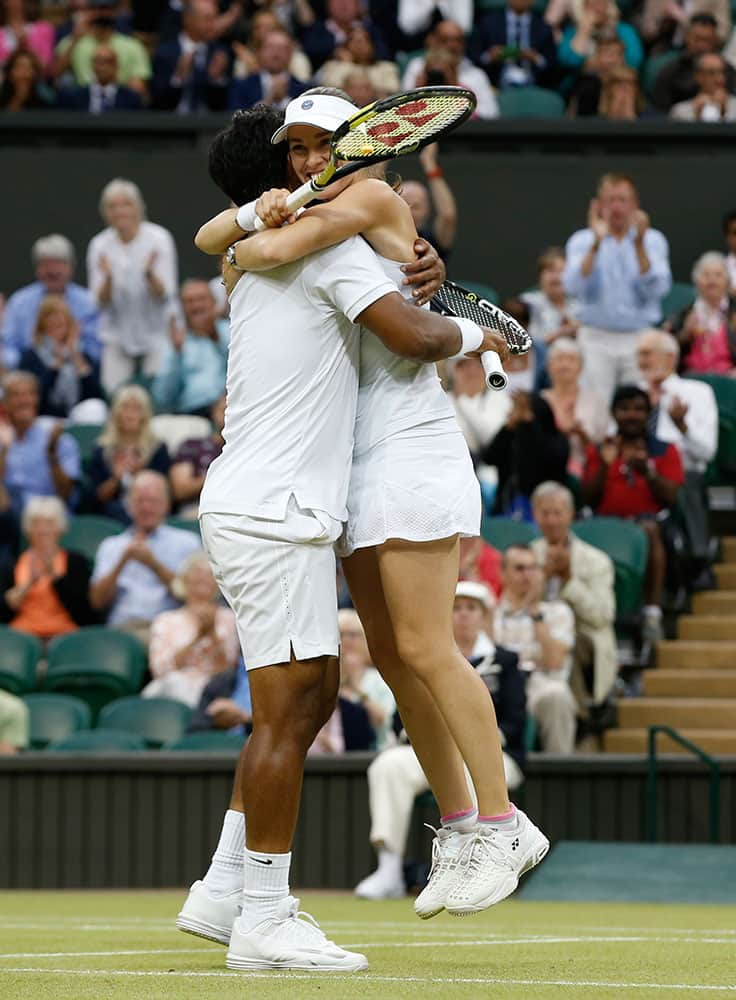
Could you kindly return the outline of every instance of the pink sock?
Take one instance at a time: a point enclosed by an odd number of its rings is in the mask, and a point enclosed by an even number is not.
[[[469,809],[446,815],[441,817],[441,822],[442,828],[453,832],[464,833],[470,833],[475,827],[478,820],[478,813],[474,807]]]
[[[515,826],[517,821],[516,809],[512,803],[509,812],[494,816],[478,816],[478,824],[483,825],[487,825],[496,827]]]

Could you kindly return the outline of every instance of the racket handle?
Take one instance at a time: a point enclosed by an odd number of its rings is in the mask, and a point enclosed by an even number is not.
[[[314,199],[320,189],[314,187],[311,180],[302,185],[289,195],[286,202],[286,206],[290,214],[294,213]],[[263,231],[266,227],[265,223],[253,213],[255,222],[254,227],[256,231]]]
[[[506,388],[508,380],[498,355],[492,351],[486,351],[481,354],[480,358],[485,374],[487,386],[492,389],[499,390]]]

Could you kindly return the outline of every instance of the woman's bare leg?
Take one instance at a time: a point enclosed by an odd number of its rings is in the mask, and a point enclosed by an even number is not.
[[[393,692],[403,724],[437,801],[442,815],[450,815],[472,809],[473,805],[468,789],[461,755],[430,691],[412,668],[401,661],[396,648],[391,617],[385,602],[376,548],[359,549],[342,563],[353,600],[364,628],[372,660]]]
[[[486,686],[458,649],[453,638],[452,612],[459,565],[459,539],[454,537],[422,544],[390,539],[376,550],[385,603],[391,619],[398,657],[413,675],[424,682],[470,772],[478,799],[479,813],[487,817],[506,814],[510,809],[495,711]]]

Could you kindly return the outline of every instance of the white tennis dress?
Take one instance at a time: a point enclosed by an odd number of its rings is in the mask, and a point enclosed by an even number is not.
[[[356,549],[379,545],[392,537],[421,543],[455,535],[478,536],[481,519],[480,489],[464,437],[457,424],[454,409],[442,387],[435,365],[404,360],[391,353],[374,334],[364,330],[361,337],[360,378],[352,467],[348,498],[348,522],[339,547],[339,554],[346,557]],[[401,284],[404,277],[400,263],[377,255],[380,264],[406,297],[411,298],[411,289]]]

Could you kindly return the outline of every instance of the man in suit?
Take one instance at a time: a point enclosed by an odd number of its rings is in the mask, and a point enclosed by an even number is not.
[[[589,704],[599,705],[604,702],[616,679],[618,668],[614,623],[616,609],[614,589],[614,567],[608,555],[576,537],[570,530],[575,512],[573,497],[567,487],[555,482],[545,482],[538,486],[532,496],[533,513],[543,537],[532,542],[531,547],[544,573],[544,598],[563,600],[571,609],[575,618],[575,643],[570,686],[583,712]]]
[[[293,41],[286,31],[276,30],[266,35],[258,53],[259,70],[240,80],[234,80],[230,88],[228,105],[231,110],[251,107],[257,103],[262,102],[277,108],[285,108],[290,101],[305,91],[309,85],[297,79],[288,72],[293,53]]]
[[[143,105],[139,94],[130,88],[118,84],[118,62],[116,53],[110,46],[102,45],[97,48],[93,58],[93,80],[89,85],[61,90],[59,97],[59,107],[67,110],[84,111],[95,114],[113,111],[140,110]]]
[[[553,87],[556,81],[557,54],[552,30],[539,13],[531,10],[532,0],[509,0],[506,8],[489,11],[478,23],[477,40],[474,53],[476,62],[484,67],[492,84],[501,89],[517,86],[533,86]]]
[[[215,0],[187,0],[182,13],[182,30],[176,38],[161,43],[154,56],[152,88],[153,108],[165,110],[175,110],[181,114],[195,112],[225,110],[231,61],[228,50],[214,40],[218,13]]]

